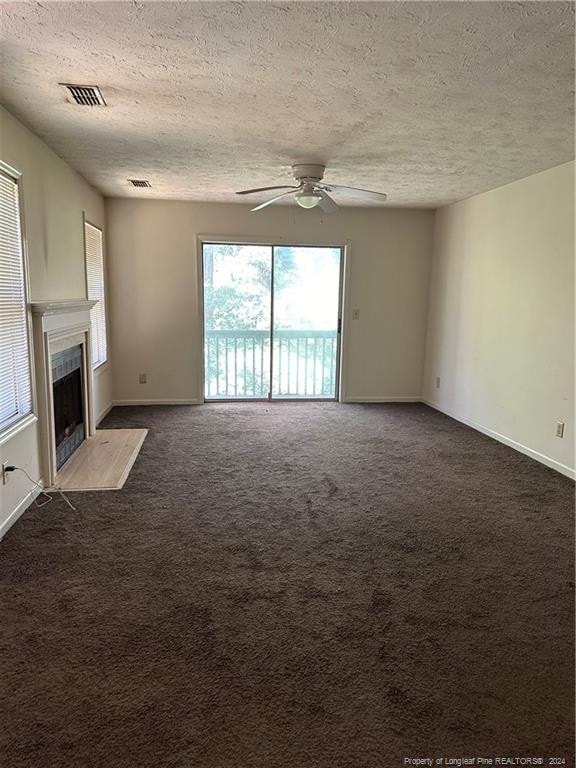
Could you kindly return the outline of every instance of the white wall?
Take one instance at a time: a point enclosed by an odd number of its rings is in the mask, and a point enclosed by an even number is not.
[[[434,252],[431,282],[424,396],[431,404],[461,420],[474,425],[569,475],[574,471],[574,163],[569,163],[438,210],[435,216]],[[555,437],[556,421],[566,422],[565,438]],[[436,388],[436,377],[440,377],[440,389]]]
[[[4,109],[0,106],[0,159],[22,172],[24,233],[27,245],[30,300],[78,298],[86,296],[83,232],[83,211],[93,224],[104,227],[104,206],[102,197],[38,138]],[[37,424],[33,424],[9,440],[0,443],[0,463],[9,462],[25,468],[33,478],[39,479]],[[9,517],[21,507],[31,487],[30,482],[20,473],[13,473],[5,487],[0,482],[0,530]],[[96,414],[101,412],[111,403],[111,369],[109,365],[98,373],[95,382]]]
[[[348,400],[418,399],[421,395],[433,213],[425,210],[346,209],[322,221],[319,211],[302,211],[281,205],[259,213],[250,213],[249,206],[127,199],[106,200],[115,402],[191,402],[203,400],[199,385],[202,319],[198,308],[197,234],[241,239],[267,239],[272,242],[351,245],[347,308],[360,308],[360,320],[352,321],[349,313],[343,320],[346,339],[343,392]],[[138,384],[138,373],[148,373],[148,384]]]

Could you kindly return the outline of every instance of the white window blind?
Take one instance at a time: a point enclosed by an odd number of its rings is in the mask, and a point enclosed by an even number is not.
[[[94,369],[107,361],[107,342],[104,271],[103,242],[102,231],[89,223],[85,223],[86,272],[87,276],[87,289],[88,299],[97,301],[91,311],[91,322],[92,364]]]
[[[0,432],[32,411],[31,381],[26,296],[18,189],[17,180],[0,169]]]

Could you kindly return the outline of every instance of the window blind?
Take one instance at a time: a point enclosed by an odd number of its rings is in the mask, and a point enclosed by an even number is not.
[[[0,432],[32,411],[31,380],[25,283],[18,186],[17,180],[0,169]]]
[[[97,301],[91,311],[91,324],[92,364],[94,369],[107,361],[107,342],[104,271],[103,244],[102,231],[89,223],[85,223],[86,272],[87,276],[87,290],[88,298]]]

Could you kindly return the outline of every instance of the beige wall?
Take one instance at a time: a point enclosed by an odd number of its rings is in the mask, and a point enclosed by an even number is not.
[[[101,196],[39,139],[0,106],[0,159],[21,172],[23,189],[23,221],[28,254],[28,268],[31,300],[77,298],[86,296],[83,236],[83,211],[91,222],[102,227],[104,223],[104,204]],[[0,463],[9,462],[25,468],[33,478],[39,479],[37,425],[32,425],[8,441],[0,442]],[[0,527],[18,507],[29,491],[32,484],[20,473],[14,473],[5,487],[0,484]],[[102,412],[111,402],[111,369],[109,365],[96,376],[95,385],[96,414]]]
[[[250,213],[248,206],[126,199],[106,200],[114,372],[114,400],[121,402],[201,401],[199,371],[201,364],[201,316],[198,305],[198,268],[195,239],[199,235],[313,244],[350,244],[349,274],[347,284],[347,314],[343,318],[346,341],[343,393],[347,399],[370,400],[420,398],[423,370],[428,282],[433,219],[432,211],[344,209],[336,216],[321,218],[318,211],[307,212],[280,205],[260,213]],[[360,308],[360,320],[351,321],[351,308]],[[138,373],[148,373],[148,384],[138,384]]]
[[[574,163],[569,163],[436,211],[424,393],[427,400],[444,411],[491,434],[568,474],[574,469]],[[556,421],[566,422],[565,438],[555,437]],[[436,388],[436,377],[440,377],[440,388]]]

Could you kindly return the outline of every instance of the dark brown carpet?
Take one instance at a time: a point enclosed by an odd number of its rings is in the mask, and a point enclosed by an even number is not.
[[[0,764],[9,768],[385,768],[403,765],[403,756],[521,755],[573,757],[573,483],[564,477],[426,407],[292,403],[115,409],[103,427],[150,427],[150,433],[123,491],[73,494],[77,515],[58,500],[40,511],[31,508],[1,543]]]

